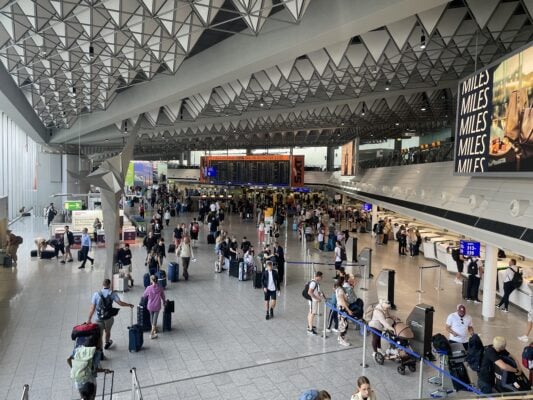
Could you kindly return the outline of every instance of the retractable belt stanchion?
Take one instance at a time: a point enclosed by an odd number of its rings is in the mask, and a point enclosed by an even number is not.
[[[361,365],[363,369],[368,367],[368,365],[366,363],[366,354],[367,334],[367,326],[366,324],[362,324],[362,328],[360,325],[360,329],[363,329],[363,350],[362,363],[359,365]]]
[[[360,288],[361,291],[368,291],[368,276],[369,274],[367,270],[369,265],[365,264],[363,266],[363,287]]]
[[[437,287],[434,288],[439,291],[441,290],[445,290],[441,287],[441,272],[442,268],[439,266],[438,276]]]
[[[441,266],[439,265],[434,265],[430,266],[419,266],[419,288],[415,291],[418,293],[426,293],[423,289],[423,270],[426,269],[439,268],[439,274],[438,285],[439,286],[434,289],[440,290],[440,270]]]
[[[423,397],[422,390],[423,392],[423,373],[424,361],[422,357],[420,358],[419,371],[419,378],[418,397],[420,399],[424,398]]]
[[[326,337],[326,317],[327,307],[327,303],[328,302],[324,301],[324,305],[323,316],[324,316],[323,321],[323,338],[325,341]]]

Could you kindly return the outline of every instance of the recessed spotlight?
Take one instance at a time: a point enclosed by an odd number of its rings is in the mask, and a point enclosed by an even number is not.
[[[396,122],[395,125],[398,126],[401,124],[398,122]]]
[[[426,111],[426,107],[423,107],[419,110],[423,111]]]
[[[387,91],[389,91],[390,90],[389,86],[386,86],[385,89]]]
[[[341,126],[344,126],[346,124],[343,122],[341,122]]]

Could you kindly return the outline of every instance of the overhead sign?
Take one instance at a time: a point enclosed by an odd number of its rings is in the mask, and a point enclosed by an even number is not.
[[[466,175],[485,175],[516,176],[533,175],[533,45],[529,44],[527,48],[521,50],[496,63],[469,76],[459,83],[458,94],[455,148],[455,174]]]
[[[64,209],[70,211],[78,210],[82,210],[82,202],[81,200],[77,200],[75,201],[65,201],[64,204]]]
[[[459,250],[461,255],[469,257],[479,257],[480,255],[480,242],[479,242],[460,240],[460,246]]]

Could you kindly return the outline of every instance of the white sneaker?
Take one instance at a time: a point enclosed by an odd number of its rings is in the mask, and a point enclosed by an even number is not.
[[[330,328],[326,328],[326,333],[330,333],[332,330]]]
[[[340,338],[339,343],[342,346],[344,346],[347,347],[352,345],[347,341],[343,339],[341,339]]]
[[[339,330],[335,328],[332,328],[331,331],[337,333],[339,332]]]
[[[522,342],[527,343],[528,341],[528,337],[527,335],[523,335],[523,336],[518,337],[518,341],[519,340]]]

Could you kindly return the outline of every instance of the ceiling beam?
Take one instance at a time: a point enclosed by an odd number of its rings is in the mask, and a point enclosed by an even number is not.
[[[169,104],[239,78],[295,58],[313,51],[339,42],[446,3],[447,0],[359,0],[312,1],[300,25],[288,26],[277,21],[266,21],[261,34],[253,37],[242,35],[236,35],[186,60],[174,76],[160,78],[131,88],[121,93],[105,112],[95,112],[82,118],[79,129],[63,129],[56,131],[51,139],[52,144],[68,141],[80,134],[85,134],[147,111]]]

